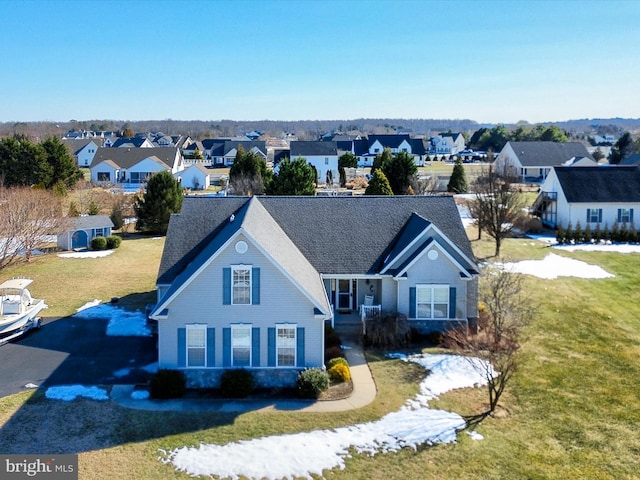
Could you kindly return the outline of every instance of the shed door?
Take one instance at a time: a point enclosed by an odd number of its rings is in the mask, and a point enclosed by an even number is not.
[[[88,234],[84,231],[75,231],[72,236],[72,249],[84,248],[88,248]]]

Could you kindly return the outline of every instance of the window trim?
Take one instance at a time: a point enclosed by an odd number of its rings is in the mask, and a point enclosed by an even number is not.
[[[297,324],[285,323],[276,323],[275,326],[275,353],[276,367],[285,368],[289,368],[296,367],[297,357],[297,343],[298,339],[297,330]],[[280,344],[280,337],[278,333],[280,329],[293,330],[292,346],[284,346]],[[281,348],[293,348],[292,364],[282,365],[280,364],[280,360],[279,352]]]
[[[251,368],[252,364],[252,357],[253,353],[252,349],[253,343],[253,324],[231,324],[230,352],[231,356],[230,361],[231,367],[247,368]],[[248,330],[249,334],[248,347],[249,352],[249,356],[248,361],[246,365],[236,365],[234,361],[234,353],[235,349],[240,347],[245,348],[244,346],[236,346],[234,343],[234,332],[237,330]]]
[[[185,324],[185,368],[205,368],[207,365],[207,324]],[[204,343],[203,347],[189,345],[189,331],[202,331]],[[203,363],[200,365],[191,365],[189,359],[190,361],[189,351],[192,349],[203,349]]]
[[[415,284],[416,291],[415,300],[415,318],[419,320],[444,320],[449,318],[450,311],[451,307],[450,302],[450,285],[444,284]],[[429,289],[431,292],[429,306],[431,317],[423,317],[419,316],[420,309],[419,305],[428,303],[424,302],[419,302],[419,291],[423,289]],[[435,296],[434,294],[436,289],[446,289],[446,302],[439,302],[435,302]],[[435,309],[435,305],[442,305],[446,303],[446,311],[442,317],[438,317],[434,316]]]
[[[231,265],[231,305],[252,305],[253,295],[253,269],[252,265]],[[248,301],[241,303],[235,301],[236,298],[235,291],[236,286],[234,280],[236,271],[240,270],[244,270],[248,271]]]

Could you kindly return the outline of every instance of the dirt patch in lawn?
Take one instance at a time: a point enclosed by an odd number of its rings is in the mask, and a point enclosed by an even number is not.
[[[347,398],[353,393],[353,384],[350,380],[346,382],[333,384],[325,391],[321,393],[319,399],[320,401],[339,400]]]

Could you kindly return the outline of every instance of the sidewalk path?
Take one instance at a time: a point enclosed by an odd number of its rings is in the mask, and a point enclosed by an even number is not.
[[[318,401],[295,399],[253,399],[227,400],[198,398],[192,399],[156,400],[154,399],[138,400],[131,398],[134,385],[114,385],[111,392],[111,400],[125,407],[136,409],[158,411],[206,411],[237,412],[256,411],[260,410],[271,411],[337,412],[360,408],[366,406],[374,400],[376,395],[376,387],[364,355],[362,347],[357,341],[345,345],[345,355],[350,367],[353,385],[353,392],[348,398],[338,400]]]

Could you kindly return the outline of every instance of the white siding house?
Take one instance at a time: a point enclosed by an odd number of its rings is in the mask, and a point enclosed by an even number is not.
[[[426,332],[466,325],[477,318],[477,266],[452,197],[371,197],[185,197],[182,212],[171,218],[157,282],[157,303],[149,317],[158,322],[159,367],[183,370],[191,387],[218,387],[222,372],[230,368],[249,368],[260,386],[291,386],[301,369],[324,366],[324,324],[341,321],[342,315],[370,310],[397,312],[407,317],[413,328]],[[362,317],[364,329],[367,317]]]
[[[579,225],[583,230],[588,226],[592,231],[599,226],[601,229],[612,228],[614,224],[631,226],[636,222],[640,209],[640,169],[636,166],[597,166],[593,167],[554,167],[542,185],[541,190],[533,206],[533,212],[540,217],[544,225],[554,228],[561,226],[566,229],[570,224],[573,229]]]

